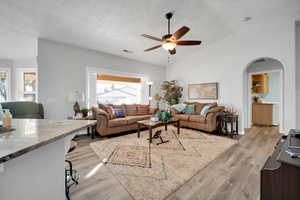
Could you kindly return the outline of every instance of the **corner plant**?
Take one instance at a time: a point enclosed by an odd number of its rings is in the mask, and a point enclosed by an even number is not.
[[[175,80],[171,80],[173,81],[164,81],[161,86],[161,90],[163,91],[163,100],[170,106],[175,105],[173,104],[178,104],[181,97],[182,97],[182,93],[183,89],[181,86],[179,86],[177,81]]]

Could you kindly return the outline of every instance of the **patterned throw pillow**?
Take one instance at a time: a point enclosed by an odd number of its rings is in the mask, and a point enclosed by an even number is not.
[[[125,116],[124,110],[121,108],[112,108],[113,110],[113,112],[117,119],[118,118],[124,118]]]
[[[180,104],[176,104],[171,106],[171,108],[174,108],[178,113],[182,113],[185,109],[187,105],[188,104],[181,103]]]
[[[126,111],[127,115],[132,116],[137,115],[137,105],[136,104],[132,104],[130,105],[125,105],[126,109]]]
[[[108,105],[102,104],[101,104],[103,108],[103,110],[107,112],[110,117],[110,119],[113,119],[117,117],[114,115],[112,107]]]
[[[205,105],[202,109],[200,113],[200,114],[202,117],[206,117],[207,112],[213,107],[210,105]]]
[[[191,115],[195,114],[195,105],[193,104],[190,104],[186,105],[186,106],[183,112],[185,113],[183,114],[187,114]]]
[[[137,108],[137,115],[148,115],[150,110],[150,105],[138,105]]]

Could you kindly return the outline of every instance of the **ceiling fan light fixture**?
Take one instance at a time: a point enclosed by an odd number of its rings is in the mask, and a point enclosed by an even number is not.
[[[168,50],[172,50],[176,47],[176,43],[172,42],[165,42],[162,46],[165,50],[170,51]]]

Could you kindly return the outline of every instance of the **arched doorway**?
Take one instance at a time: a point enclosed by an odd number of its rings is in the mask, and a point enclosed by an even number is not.
[[[244,106],[244,120],[245,128],[250,128],[255,122],[258,108],[256,107],[261,106],[261,108],[266,107],[269,105],[271,106],[269,110],[272,110],[269,115],[272,115],[272,125],[278,125],[281,133],[284,129],[283,109],[284,95],[283,79],[284,69],[282,64],[279,60],[272,58],[259,58],[249,63],[244,71],[244,98],[243,102]],[[261,115],[259,114],[260,117],[266,113],[262,111]],[[260,81],[259,76],[263,80],[267,81]],[[254,114],[252,112],[254,108]],[[265,88],[267,89],[260,89]]]

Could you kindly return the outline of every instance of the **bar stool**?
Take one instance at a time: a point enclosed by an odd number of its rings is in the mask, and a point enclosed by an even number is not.
[[[75,185],[76,184],[77,186],[79,179],[79,173],[78,171],[73,169],[72,161],[66,160],[65,161],[67,165],[65,169],[65,184],[66,196],[67,200],[70,200],[69,191],[71,186]],[[69,153],[75,150],[77,146],[77,142],[76,142],[72,140],[71,143],[71,145],[68,152]]]

